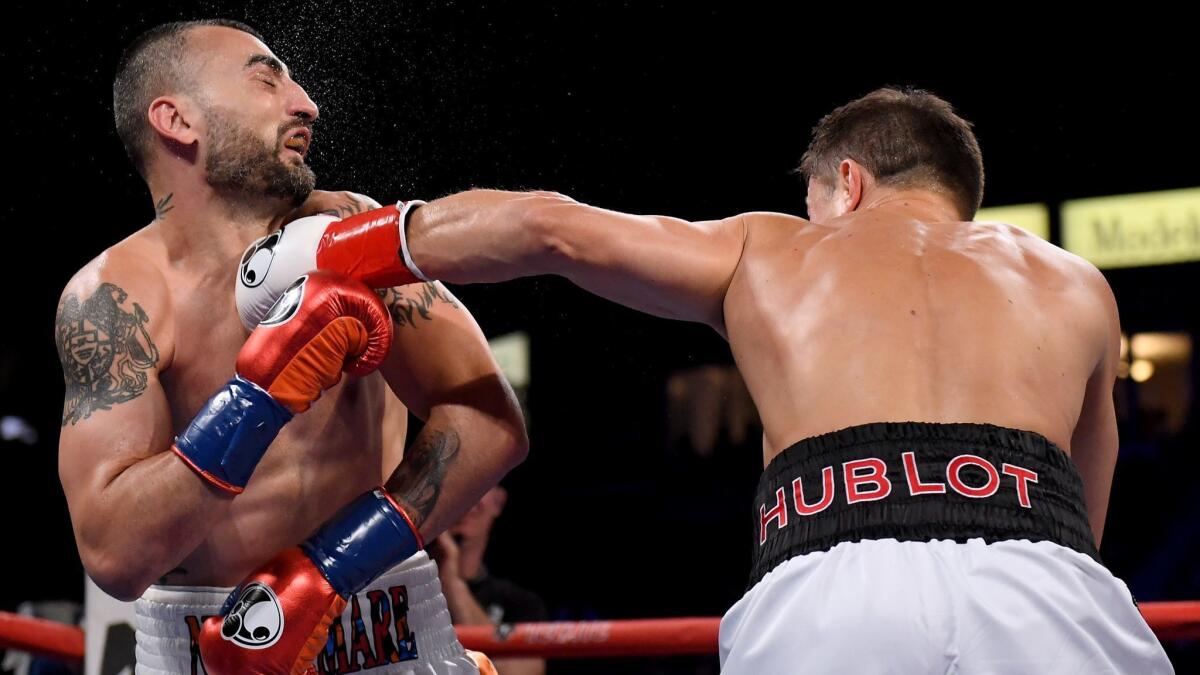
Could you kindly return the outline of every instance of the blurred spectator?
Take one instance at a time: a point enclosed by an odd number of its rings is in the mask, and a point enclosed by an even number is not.
[[[744,443],[749,434],[761,432],[756,409],[738,369],[731,365],[704,365],[678,371],[670,375],[666,385],[667,397],[668,447],[674,447],[683,440],[700,457],[710,457],[723,438],[736,447]]]
[[[503,510],[507,499],[506,489],[498,486],[491,490],[446,533],[442,534],[429,549],[439,567],[439,574],[453,623],[459,625],[494,625],[502,627],[507,624],[548,620],[546,606],[538,595],[508,580],[491,576],[483,562],[493,523]],[[499,675],[545,675],[545,660],[536,658],[494,659]]]

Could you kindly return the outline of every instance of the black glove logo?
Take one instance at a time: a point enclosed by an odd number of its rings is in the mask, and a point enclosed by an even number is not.
[[[282,609],[276,596],[270,587],[260,582],[253,582],[242,588],[240,594],[225,618],[222,627],[222,637],[242,647],[250,649],[265,649],[276,643],[282,634],[284,626],[284,621]]]
[[[308,276],[304,275],[295,280],[274,303],[260,323],[259,326],[276,326],[286,322],[295,316],[303,300],[305,287]]]
[[[241,261],[239,272],[241,284],[248,288],[255,288],[265,280],[274,257],[274,248],[277,244],[281,236],[281,232],[275,232],[257,241],[248,248]]]

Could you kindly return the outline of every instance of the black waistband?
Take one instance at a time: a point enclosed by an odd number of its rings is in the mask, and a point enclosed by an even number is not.
[[[1071,459],[1059,448],[1037,433],[979,424],[877,423],[849,428],[800,441],[774,457],[760,479],[755,504],[754,562],[750,579],[750,587],[781,562],[798,555],[827,550],[839,543],[873,539],[914,541],[983,539],[989,543],[1004,540],[1050,541],[1099,559],[1084,506],[1082,481]]]

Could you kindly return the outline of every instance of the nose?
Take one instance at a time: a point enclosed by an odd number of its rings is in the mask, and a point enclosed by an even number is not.
[[[289,115],[311,123],[317,119],[319,115],[319,108],[311,99],[303,88],[298,84],[293,83],[293,90],[289,102]]]

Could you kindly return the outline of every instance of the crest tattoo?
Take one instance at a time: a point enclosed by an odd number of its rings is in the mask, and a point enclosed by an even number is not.
[[[133,303],[132,310],[125,308],[128,293],[112,283],[104,283],[88,298],[82,301],[73,293],[63,298],[57,310],[56,325],[56,340],[66,387],[62,425],[74,424],[100,410],[109,410],[115,405],[135,399],[145,391],[148,381],[147,372],[158,363],[159,353],[146,327],[148,317],[140,305]]]

